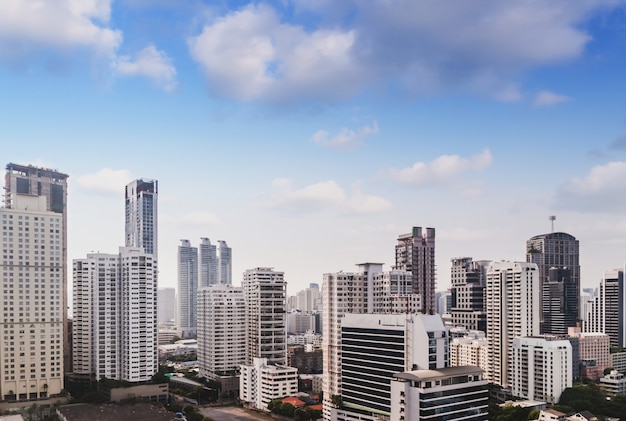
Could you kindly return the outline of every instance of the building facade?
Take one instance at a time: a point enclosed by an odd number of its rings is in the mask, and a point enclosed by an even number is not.
[[[211,243],[209,238],[202,237],[198,248],[199,252],[199,288],[201,288],[219,284],[218,279],[218,264],[217,247]]]
[[[176,319],[176,309],[177,305],[176,300],[176,290],[173,288],[158,288],[157,294],[158,306],[158,323],[170,323]]]
[[[62,213],[49,211],[45,196],[12,193],[6,203],[8,207],[0,208],[0,218],[2,226],[2,243],[4,252],[0,261],[0,300],[2,304],[0,316],[0,336],[2,343],[0,350],[0,398],[6,400],[22,400],[43,398],[61,393],[63,388],[64,360],[65,284],[64,219]]]
[[[153,254],[157,259],[158,253],[158,183],[156,180],[144,179],[139,179],[133,181],[126,186],[125,195],[125,243],[126,247],[142,247],[146,253]]]
[[[475,330],[486,331],[486,315],[484,295],[485,295],[486,275],[490,261],[474,261],[471,257],[451,258],[451,307],[450,312],[452,320],[452,325],[456,327],[463,327],[469,330]]]
[[[183,338],[195,337],[197,332],[197,307],[198,285],[198,248],[191,246],[190,240],[181,240],[181,244],[178,248],[178,289],[177,324],[178,328],[181,332]]]
[[[412,232],[408,234],[400,235],[397,240],[397,244],[395,248],[395,268],[411,272],[412,276],[413,289],[413,293],[419,295],[422,300],[422,306],[420,310],[424,314],[433,314],[436,312],[435,293],[436,270],[435,255],[435,229],[431,228],[413,227]]]
[[[577,294],[579,293],[579,286],[572,277],[572,271],[568,268],[560,268],[554,267],[549,269],[548,276],[543,284],[542,297],[543,333],[555,335],[566,335],[569,327],[575,327],[579,318],[579,310],[580,298]]]
[[[296,395],[298,392],[298,372],[297,368],[290,367],[283,365],[268,364],[267,358],[253,358],[253,364],[241,365],[240,387],[239,388],[240,392],[239,396],[240,400],[247,403],[253,407],[260,410],[267,410],[267,406],[270,401]]]
[[[512,378],[513,360],[513,342],[515,338],[526,336],[535,336],[539,334],[540,325],[539,320],[539,277],[537,265],[533,263],[517,262],[494,262],[489,267],[487,274],[486,286],[487,336],[490,351],[489,372],[489,377],[491,381],[505,388],[509,387]]]
[[[258,267],[245,271],[242,284],[246,302],[246,364],[252,364],[255,358],[266,359],[269,364],[285,365],[287,360],[286,313],[286,285],[283,272],[274,271],[273,268]]]
[[[219,284],[224,285],[232,285],[232,252],[231,248],[227,245],[226,241],[220,240],[218,242],[218,278]]]
[[[455,367],[472,366],[481,368],[484,372],[481,377],[486,380],[490,380],[487,376],[489,371],[489,349],[488,342],[483,331],[469,331],[464,337],[451,339],[449,352],[450,356],[450,366]]]
[[[626,289],[624,285],[624,271],[620,269],[605,272],[603,278],[600,283],[598,295],[593,301],[590,307],[590,311],[583,326],[585,332],[599,332],[606,333],[610,338],[612,348],[622,348],[626,347],[626,333],[625,312],[624,307],[626,304]]]

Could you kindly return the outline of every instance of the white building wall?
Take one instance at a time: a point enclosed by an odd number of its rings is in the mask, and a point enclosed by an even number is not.
[[[268,365],[268,360],[265,358],[254,358],[253,365],[241,365],[240,390],[240,400],[246,402],[255,408],[261,410],[267,410],[267,404],[273,400],[296,395],[298,392],[298,373],[296,368],[289,367],[281,365]]]

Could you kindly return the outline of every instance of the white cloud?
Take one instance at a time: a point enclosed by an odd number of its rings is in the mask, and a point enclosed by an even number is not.
[[[342,128],[336,135],[330,137],[328,132],[324,130],[317,131],[312,137],[313,142],[326,147],[333,148],[351,148],[363,143],[366,137],[372,134],[378,133],[379,129],[376,121],[375,120],[371,126],[364,126],[354,130],[346,128]]]
[[[108,168],[104,168],[95,173],[77,176],[77,183],[82,189],[98,193],[110,193],[119,195],[123,195],[125,186],[133,179],[131,172],[125,169],[115,170]]]
[[[280,22],[278,15],[271,7],[261,4],[249,6],[220,18],[205,26],[199,35],[189,39],[189,46],[192,57],[200,64],[206,76],[212,92],[244,101],[263,100],[282,102],[296,98],[334,100],[350,96],[361,88],[366,70],[355,63],[351,51],[355,38],[355,32],[325,29],[308,32],[302,27]]]
[[[537,93],[537,94],[533,103],[535,105],[533,106],[542,107],[555,105],[557,104],[570,101],[572,99],[569,97],[564,95],[560,95],[553,92],[547,91],[541,91]]]
[[[481,153],[468,158],[464,158],[458,155],[443,155],[430,162],[416,162],[413,166],[402,169],[391,169],[390,174],[392,179],[401,183],[414,186],[422,186],[449,182],[454,180],[464,173],[481,171],[488,167],[492,161],[492,156],[489,149],[485,149]]]
[[[594,167],[583,177],[574,177],[559,187],[554,198],[554,206],[559,209],[564,209],[581,211],[622,212],[626,205],[626,162],[616,161]]]
[[[46,55],[54,51],[60,54],[76,49],[85,49],[103,58],[112,58],[122,41],[121,31],[106,27],[110,14],[110,0],[3,0],[0,4],[0,62],[7,62],[11,64],[20,64],[39,57],[44,51]]]
[[[176,70],[172,63],[172,61],[164,52],[159,50],[151,44],[143,49],[136,53],[134,57],[126,56],[120,56],[116,62],[115,69],[120,76],[144,76],[150,79],[158,87],[166,91],[172,91],[177,87],[176,74]]]
[[[273,181],[274,192],[265,202],[265,206],[296,214],[328,210],[336,211],[349,214],[367,214],[385,212],[393,206],[388,200],[377,196],[363,194],[357,184],[350,195],[333,180],[323,181],[300,188],[293,188],[291,180],[281,178]]]

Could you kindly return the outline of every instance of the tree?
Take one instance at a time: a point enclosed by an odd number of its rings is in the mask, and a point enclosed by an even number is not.
[[[537,409],[533,409],[535,410],[531,410],[528,416],[528,420],[535,420],[539,418],[540,414],[541,411]]]

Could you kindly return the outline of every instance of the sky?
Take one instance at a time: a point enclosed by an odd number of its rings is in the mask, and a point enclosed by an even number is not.
[[[437,289],[449,287],[450,258],[468,256],[478,259],[525,261],[525,240],[551,231],[549,215],[556,215],[555,230],[570,233],[580,241],[582,287],[596,287],[604,271],[623,267],[626,259],[626,1],[614,0],[439,0],[277,0],[273,1],[129,0],[1,0],[0,5],[0,162],[42,166],[68,173],[68,256],[70,261],[95,251],[115,253],[124,241],[124,185],[139,177],[159,180],[159,286],[177,286],[177,248],[182,238],[198,245],[201,237],[226,241],[233,251],[233,283],[239,285],[245,269],[268,266],[285,273],[289,295],[323,279],[323,273],[356,270],[356,263],[379,262],[392,269],[396,239],[416,226],[436,228]]]

